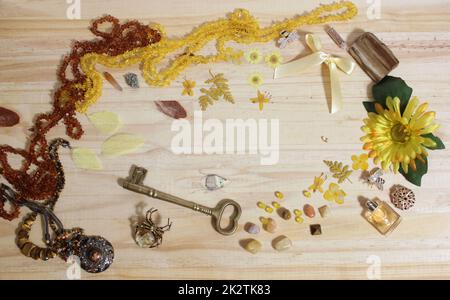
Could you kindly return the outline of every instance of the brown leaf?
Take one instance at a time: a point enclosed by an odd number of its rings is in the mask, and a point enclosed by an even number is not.
[[[8,109],[1,107],[0,108],[0,127],[11,127],[19,123],[20,119],[19,115],[16,113]]]
[[[187,115],[186,111],[181,105],[178,101],[170,100],[166,100],[162,101],[155,101],[155,103],[159,111],[165,114],[170,117],[171,117],[175,119],[185,118]]]

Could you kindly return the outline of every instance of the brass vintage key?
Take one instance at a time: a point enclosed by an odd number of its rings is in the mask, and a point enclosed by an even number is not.
[[[218,204],[213,208],[211,208],[162,192],[143,184],[147,171],[145,168],[139,167],[133,165],[130,170],[130,177],[126,179],[119,179],[119,184],[124,188],[134,192],[143,194],[153,198],[173,203],[197,211],[201,212],[212,217],[212,225],[217,232],[224,235],[230,235],[236,232],[238,225],[238,221],[241,214],[241,207],[236,201],[229,199],[224,199],[218,202]],[[230,222],[227,227],[223,228],[220,225],[224,211],[229,205],[234,209],[230,218]]]

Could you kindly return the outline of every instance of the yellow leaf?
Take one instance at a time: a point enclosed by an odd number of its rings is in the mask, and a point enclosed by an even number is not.
[[[98,157],[91,149],[83,148],[76,148],[72,150],[72,158],[75,164],[78,168],[92,170],[99,170],[103,169],[102,163]]]
[[[114,133],[121,127],[122,123],[121,123],[119,115],[113,112],[103,111],[104,112],[99,112],[88,115],[88,117],[91,122],[96,128],[98,130],[102,133],[105,134],[112,134]]]
[[[102,148],[102,154],[109,156],[117,156],[133,152],[139,148],[143,145],[145,141],[143,137],[131,134],[122,133],[124,134],[117,134],[109,138],[103,143]]]

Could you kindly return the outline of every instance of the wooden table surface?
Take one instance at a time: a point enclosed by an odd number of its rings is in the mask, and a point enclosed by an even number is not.
[[[345,203],[340,206],[331,204],[332,215],[325,219],[317,217],[302,224],[284,221],[274,216],[280,227],[275,235],[262,231],[256,238],[263,243],[263,250],[254,256],[241,249],[239,241],[251,237],[241,227],[247,221],[258,223],[258,217],[266,214],[255,206],[258,199],[267,202],[274,200],[273,192],[280,189],[285,195],[283,206],[300,209],[307,201],[317,207],[329,203],[316,194],[308,201],[302,194],[314,177],[327,170],[322,160],[338,160],[351,164],[350,155],[362,153],[360,140],[362,120],[367,115],[361,103],[370,96],[370,80],[358,67],[351,76],[341,75],[345,107],[333,116],[327,113],[326,98],[329,82],[326,70],[317,68],[295,78],[272,80],[272,69],[264,65],[219,63],[189,67],[169,88],[150,88],[141,80],[141,89],[118,92],[105,82],[102,99],[88,112],[113,111],[120,115],[124,124],[122,132],[140,134],[147,139],[141,152],[117,158],[101,157],[105,170],[89,171],[77,169],[66,149],[60,152],[66,175],[66,185],[55,211],[67,227],[80,226],[89,234],[105,236],[115,247],[115,260],[111,268],[102,274],[81,273],[82,279],[319,279],[367,279],[379,265],[380,277],[386,279],[415,278],[450,278],[450,155],[448,150],[430,152],[429,171],[419,188],[407,183],[402,176],[386,175],[386,187],[383,193],[358,181],[358,171],[352,177],[354,182],[341,185],[348,195]],[[205,21],[214,20],[237,8],[247,8],[264,25],[313,9],[320,1],[280,0],[238,1],[234,0],[152,1],[137,0],[81,1],[81,20],[66,19],[67,1],[0,0],[0,105],[17,111],[21,117],[20,125],[10,128],[0,128],[0,143],[24,148],[33,116],[50,109],[51,95],[56,83],[56,70],[62,56],[68,52],[72,41],[93,38],[88,29],[90,20],[107,13],[124,20],[134,18],[145,23],[156,22],[164,25],[170,37],[182,36]],[[372,31],[389,46],[400,60],[400,65],[390,75],[403,77],[422,101],[428,101],[441,126],[438,133],[448,148],[450,135],[450,3],[446,0],[380,1],[381,19],[368,19],[368,3],[356,0],[359,10],[358,16],[349,22],[334,25],[345,38],[352,39],[360,30]],[[169,147],[175,133],[170,130],[172,120],[158,112],[152,101],[177,99],[187,108],[189,121],[193,121],[193,112],[199,109],[196,99],[209,71],[223,72],[230,81],[236,104],[217,103],[203,114],[203,119],[280,119],[280,156],[277,165],[261,166],[258,155],[174,155]],[[126,176],[132,163],[146,167],[149,171],[145,182],[158,189],[212,206],[222,198],[236,199],[242,207],[241,225],[235,235],[225,237],[212,230],[209,218],[186,209],[131,193],[117,185],[117,178]],[[66,279],[69,265],[57,258],[49,262],[35,261],[22,255],[14,242],[18,221],[0,220],[0,279]],[[389,237],[381,236],[361,215],[360,197],[389,199],[389,186],[402,184],[413,189],[418,199],[415,207],[401,214],[404,220]],[[142,203],[159,209],[163,219],[171,217],[173,228],[165,234],[163,245],[157,249],[141,249],[133,242],[131,220]],[[280,51],[286,60],[308,52],[303,41],[304,32],[312,32],[321,38],[327,52],[345,55],[325,34],[322,25],[300,27],[301,40]],[[273,94],[272,102],[261,112],[248,99],[255,96],[255,89],[248,85],[247,78],[253,71],[262,72],[265,82],[261,88]],[[102,143],[107,137],[96,130],[84,115],[78,115],[86,133],[80,141],[71,141],[74,147],[88,147],[99,153]],[[232,181],[222,190],[208,192],[200,185],[206,173],[218,173]],[[278,253],[271,246],[271,241],[280,234],[288,235],[294,243],[289,251]],[[197,81],[196,97],[181,96],[183,76]],[[244,50],[255,47],[266,53],[277,49],[274,43],[235,46]],[[309,225],[320,222],[323,232],[322,236],[310,236]],[[119,80],[127,70],[139,73],[138,66],[125,70],[110,70]],[[65,137],[63,127],[59,126],[50,132],[50,137]],[[32,235],[38,240],[40,232],[36,229]],[[328,137],[328,144],[322,141],[321,136]]]

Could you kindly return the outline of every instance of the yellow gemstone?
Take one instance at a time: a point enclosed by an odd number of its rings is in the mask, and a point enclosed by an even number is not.
[[[260,217],[260,222],[263,224],[267,224],[268,222],[268,218],[262,217]]]
[[[302,211],[298,209],[294,209],[294,211],[293,211],[296,216],[300,216],[304,213]]]
[[[276,198],[281,199],[285,198],[284,197],[283,193],[279,191],[277,191],[274,193]]]
[[[263,209],[266,208],[266,204],[260,201],[257,203],[257,205],[258,207]]]
[[[302,217],[298,216],[295,218],[295,221],[298,223],[303,223],[304,221],[304,219]]]
[[[266,206],[265,211],[269,213],[272,213],[273,212],[273,208],[269,206]]]
[[[278,202],[274,201],[273,200],[272,205],[273,207],[277,209],[281,207],[281,206]]]
[[[311,197],[311,193],[307,190],[303,190],[303,194],[305,197],[310,198]]]

